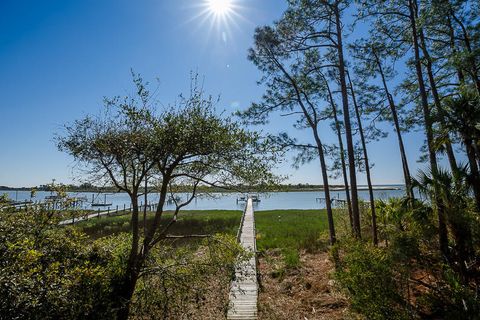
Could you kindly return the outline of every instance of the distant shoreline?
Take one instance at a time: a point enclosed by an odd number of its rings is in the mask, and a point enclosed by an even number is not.
[[[305,185],[301,186],[295,185],[284,185],[277,188],[272,188],[265,191],[265,193],[272,192],[321,192],[325,190],[322,185]],[[115,188],[110,187],[90,189],[85,189],[71,187],[67,188],[67,192],[104,193],[116,193]],[[373,191],[386,191],[403,190],[404,186],[399,184],[397,185],[381,185],[373,186]],[[5,191],[24,191],[29,192],[33,189],[48,192],[51,190],[41,188],[31,187],[32,188],[24,187],[16,188],[12,187],[0,186],[0,192]],[[240,191],[218,188],[201,188],[198,192],[203,192],[234,193]],[[345,191],[345,187],[338,185],[333,185],[329,187],[331,192]],[[358,191],[368,191],[368,186],[361,185],[357,187]]]

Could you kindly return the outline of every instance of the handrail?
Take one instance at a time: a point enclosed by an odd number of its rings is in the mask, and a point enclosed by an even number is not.
[[[237,231],[237,235],[236,238],[237,242],[240,242],[240,239],[244,222],[246,212],[248,203],[248,200],[245,204],[245,206],[240,223],[239,227]]]

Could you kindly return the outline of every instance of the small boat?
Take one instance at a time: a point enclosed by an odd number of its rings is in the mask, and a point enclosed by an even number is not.
[[[99,207],[112,206],[112,203],[92,203],[91,206],[94,207]]]
[[[261,201],[258,195],[252,195],[251,198],[253,203],[254,202],[255,203],[256,201],[256,203],[261,202]]]
[[[58,195],[49,195],[51,196],[46,196],[45,199],[48,200],[60,200],[62,197]]]
[[[247,201],[247,198],[244,196],[240,196],[239,198],[238,196],[236,202],[239,203],[239,202],[243,202]]]
[[[95,202],[94,199],[95,199],[93,193],[92,195],[92,199],[91,206],[94,207],[105,207],[110,206],[113,204],[111,203],[107,203],[107,194],[104,194],[104,202]]]

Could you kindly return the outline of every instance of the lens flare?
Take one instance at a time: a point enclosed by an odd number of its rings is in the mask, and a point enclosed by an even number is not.
[[[207,4],[209,11],[213,14],[217,16],[225,16],[231,13],[233,9],[233,7],[232,0],[207,0]]]

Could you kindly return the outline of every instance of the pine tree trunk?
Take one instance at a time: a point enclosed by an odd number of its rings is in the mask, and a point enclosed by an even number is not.
[[[472,55],[472,49],[470,37],[468,33],[467,29],[461,20],[456,17],[455,13],[449,1],[449,6],[451,16],[454,20],[460,27],[462,31],[463,41],[464,39],[465,47],[470,55],[471,53]],[[472,79],[474,82],[478,92],[480,95],[480,78],[475,56],[473,56],[472,60],[470,63],[470,72],[472,76]]]
[[[333,96],[327,81],[325,81],[327,87],[329,99],[332,109],[334,118],[337,137],[340,151],[340,155],[342,170],[342,172],[345,189],[346,198],[349,216],[350,227],[353,233],[353,221],[351,200],[350,195],[350,191],[347,174],[345,158],[345,154],[342,135],[341,132],[341,128],[336,107],[335,101],[333,100]]]
[[[430,55],[428,51],[424,35],[422,30],[420,28],[419,33],[419,37],[423,54],[426,61],[427,74],[429,81],[430,85],[430,89],[434,100],[434,104],[438,111],[440,122],[440,124],[444,129],[445,125],[445,111],[441,103],[437,87],[432,68],[432,60]],[[447,132],[447,140],[445,144],[446,151],[448,160],[451,168],[452,173],[456,174],[459,171],[454,152],[451,144],[451,140],[449,135]]]
[[[364,133],[363,128],[359,107],[356,100],[355,93],[351,79],[348,70],[347,75],[350,87],[354,107],[357,120],[359,133],[360,135],[363,152],[367,181],[369,192],[370,206],[372,218],[372,235],[373,243],[376,247],[378,244],[377,219],[376,215],[375,202],[373,191],[373,185],[372,187],[370,168],[368,155],[366,141]]]
[[[334,245],[336,241],[336,237],[333,217],[333,213],[331,205],[331,199],[329,185],[327,167],[324,154],[323,145],[317,133],[317,127],[313,128],[318,150],[320,160],[322,176],[323,181],[325,198],[328,222],[330,239],[330,245]]]
[[[464,142],[469,163],[471,178],[471,182],[474,193],[475,200],[477,209],[480,213],[480,172],[477,163],[475,155],[475,151],[473,147],[473,143],[472,139],[464,137]]]
[[[429,159],[431,169],[433,177],[437,176],[438,170],[438,165],[436,155],[434,148],[434,143],[433,128],[426,90],[422,70],[417,27],[417,5],[416,0],[409,0],[409,16],[411,24],[412,39],[412,43],[414,51],[414,60],[419,88],[425,126]],[[439,191],[437,186],[435,186],[433,203],[434,203],[437,209],[438,219],[440,252],[446,257],[448,257],[448,233],[446,223],[446,219],[443,204],[439,196]]]
[[[391,94],[389,90],[381,63],[379,58],[374,48],[372,48],[379,74],[380,74],[385,93],[386,94],[389,105],[391,111],[397,137],[400,152],[405,183],[406,187],[407,195],[413,203],[414,199],[414,194],[412,184],[411,176],[404,146],[403,139],[401,132],[401,128],[399,122],[397,110],[395,103]]]
[[[450,41],[450,47],[452,51],[452,56],[456,56],[457,52],[455,41],[455,33],[454,29],[452,25],[451,17],[449,15],[447,18],[448,30]],[[456,69],[459,82],[460,85],[463,85],[465,82],[465,77],[463,72],[458,66]]]
[[[332,245],[336,242],[336,238],[331,203],[330,192],[328,178],[327,168],[325,160],[323,146],[320,138],[318,134],[318,116],[314,106],[309,100],[307,95],[302,95],[303,94],[296,81],[287,71],[280,62],[276,61],[277,65],[285,76],[289,79],[290,83],[294,87],[297,102],[302,110],[303,114],[311,129],[316,143],[319,155],[323,180],[327,214],[330,236],[330,242]],[[310,114],[303,100],[303,96],[311,109],[312,114]]]
[[[346,83],[345,65],[343,48],[342,33],[342,27],[338,3],[334,3],[333,8],[335,18],[337,42],[338,66],[342,100],[347,147],[351,194],[352,210],[354,229],[354,233],[357,238],[361,238],[361,227],[357,185],[355,159],[352,130],[351,129],[350,112],[348,98],[348,91]]]

